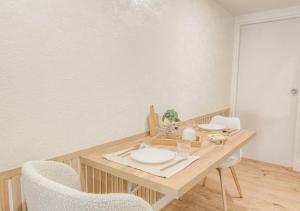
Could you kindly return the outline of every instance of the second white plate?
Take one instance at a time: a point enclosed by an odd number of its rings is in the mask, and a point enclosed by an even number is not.
[[[151,147],[147,147],[145,148],[133,151],[130,154],[131,158],[136,161],[143,163],[150,164],[159,164],[167,162],[175,158],[175,152],[173,152],[169,150],[156,148]]]
[[[200,124],[197,126],[201,129],[213,131],[216,130],[221,130],[226,129],[226,127],[222,125],[214,124]]]

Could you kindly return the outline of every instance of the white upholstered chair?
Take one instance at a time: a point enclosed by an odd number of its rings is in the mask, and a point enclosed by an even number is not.
[[[240,198],[242,198],[243,197],[239,183],[237,177],[234,167],[236,165],[241,161],[241,151],[239,148],[239,150],[235,152],[217,168],[220,178],[222,193],[224,210],[228,211],[227,210],[227,203],[225,191],[225,187],[224,186],[222,173],[223,169],[228,168],[230,169],[232,175],[239,193]],[[219,116],[220,115],[213,117],[210,123],[215,124],[222,125],[226,127],[226,128],[239,129],[241,128],[240,123],[240,119],[235,117],[229,117]],[[203,184],[204,185],[205,185],[206,177],[205,178]]]
[[[22,168],[22,187],[27,205],[29,211],[153,211],[152,207],[147,202],[140,198],[133,195],[116,193],[110,194],[96,194],[81,192],[80,189],[80,179],[78,174],[70,167],[62,163],[51,161],[31,161],[24,164]]]

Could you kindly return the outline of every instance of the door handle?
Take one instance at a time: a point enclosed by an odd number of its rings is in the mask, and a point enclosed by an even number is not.
[[[293,89],[290,91],[292,95],[297,95],[298,93],[298,89],[294,89],[296,88]]]

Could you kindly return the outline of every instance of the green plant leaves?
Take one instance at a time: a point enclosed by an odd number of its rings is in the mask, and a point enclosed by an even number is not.
[[[179,116],[178,118],[178,113],[174,110],[176,109],[171,109],[167,110],[164,114],[162,118],[162,122],[163,121],[166,119],[167,119],[171,122],[176,122],[180,121]]]

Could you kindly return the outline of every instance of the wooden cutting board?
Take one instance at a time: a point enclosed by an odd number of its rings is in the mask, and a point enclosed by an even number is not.
[[[150,111],[148,119],[149,123],[150,135],[151,137],[156,136],[158,132],[159,122],[159,117],[157,113],[155,112],[154,107],[152,104],[150,107]]]

